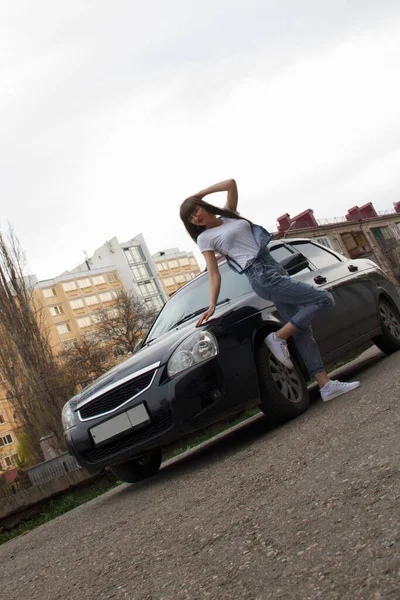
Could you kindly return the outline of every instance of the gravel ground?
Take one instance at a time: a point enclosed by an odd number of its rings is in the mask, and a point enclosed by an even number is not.
[[[299,419],[274,430],[268,430],[264,420],[260,418],[211,444],[165,466],[158,477],[132,486],[123,485],[45,525],[0,547],[1,580],[0,597],[8,600],[89,599],[171,600],[190,599],[302,599],[379,600],[400,598],[400,527],[399,486],[400,422],[399,397],[400,353],[387,358],[375,352],[375,357],[355,368],[347,368],[346,377],[358,375],[363,386],[351,394],[328,403],[314,402],[310,410]]]

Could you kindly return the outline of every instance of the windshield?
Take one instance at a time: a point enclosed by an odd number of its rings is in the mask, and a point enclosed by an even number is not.
[[[206,273],[194,280],[184,288],[172,296],[161,311],[147,337],[147,341],[157,338],[193,313],[202,312],[208,309],[210,297],[208,273]],[[240,275],[231,270],[226,263],[220,265],[221,281],[221,287],[219,295],[219,302],[228,299],[235,299],[252,291],[246,275]]]

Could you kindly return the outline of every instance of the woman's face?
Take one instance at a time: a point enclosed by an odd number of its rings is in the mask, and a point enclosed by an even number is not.
[[[205,208],[201,206],[197,206],[193,211],[189,219],[192,224],[199,226],[205,226],[210,221],[210,217],[214,216],[210,214]]]

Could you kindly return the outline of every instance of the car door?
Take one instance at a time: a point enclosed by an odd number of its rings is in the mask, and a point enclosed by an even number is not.
[[[346,307],[350,321],[349,327],[350,341],[357,339],[377,326],[377,295],[375,287],[369,275],[372,269],[365,261],[350,260],[337,254],[322,246],[310,241],[295,241],[291,246],[297,250],[301,251],[316,268],[320,273],[313,278],[317,284],[325,278],[328,282],[323,282],[330,288],[333,284],[336,289],[336,295]]]
[[[287,240],[284,244],[270,247],[271,254],[278,262],[287,256],[290,256],[290,252],[300,252],[309,260],[309,267],[298,273],[294,277],[315,287],[328,290],[333,294],[335,301],[335,306],[329,310],[316,315],[312,325],[315,337],[319,345],[320,351],[324,355],[332,352],[351,341],[351,325],[349,313],[340,293],[340,289],[344,282],[348,272],[344,264],[338,256],[307,240],[301,241],[295,241]]]

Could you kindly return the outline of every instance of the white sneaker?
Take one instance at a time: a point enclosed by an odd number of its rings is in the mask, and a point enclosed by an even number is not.
[[[346,383],[335,380],[330,380],[322,389],[321,387],[320,393],[323,401],[325,402],[354,390],[360,386],[360,382],[358,381]]]
[[[285,366],[290,369],[293,369],[294,365],[291,359],[286,341],[277,337],[275,333],[271,333],[264,340],[271,353]]]

